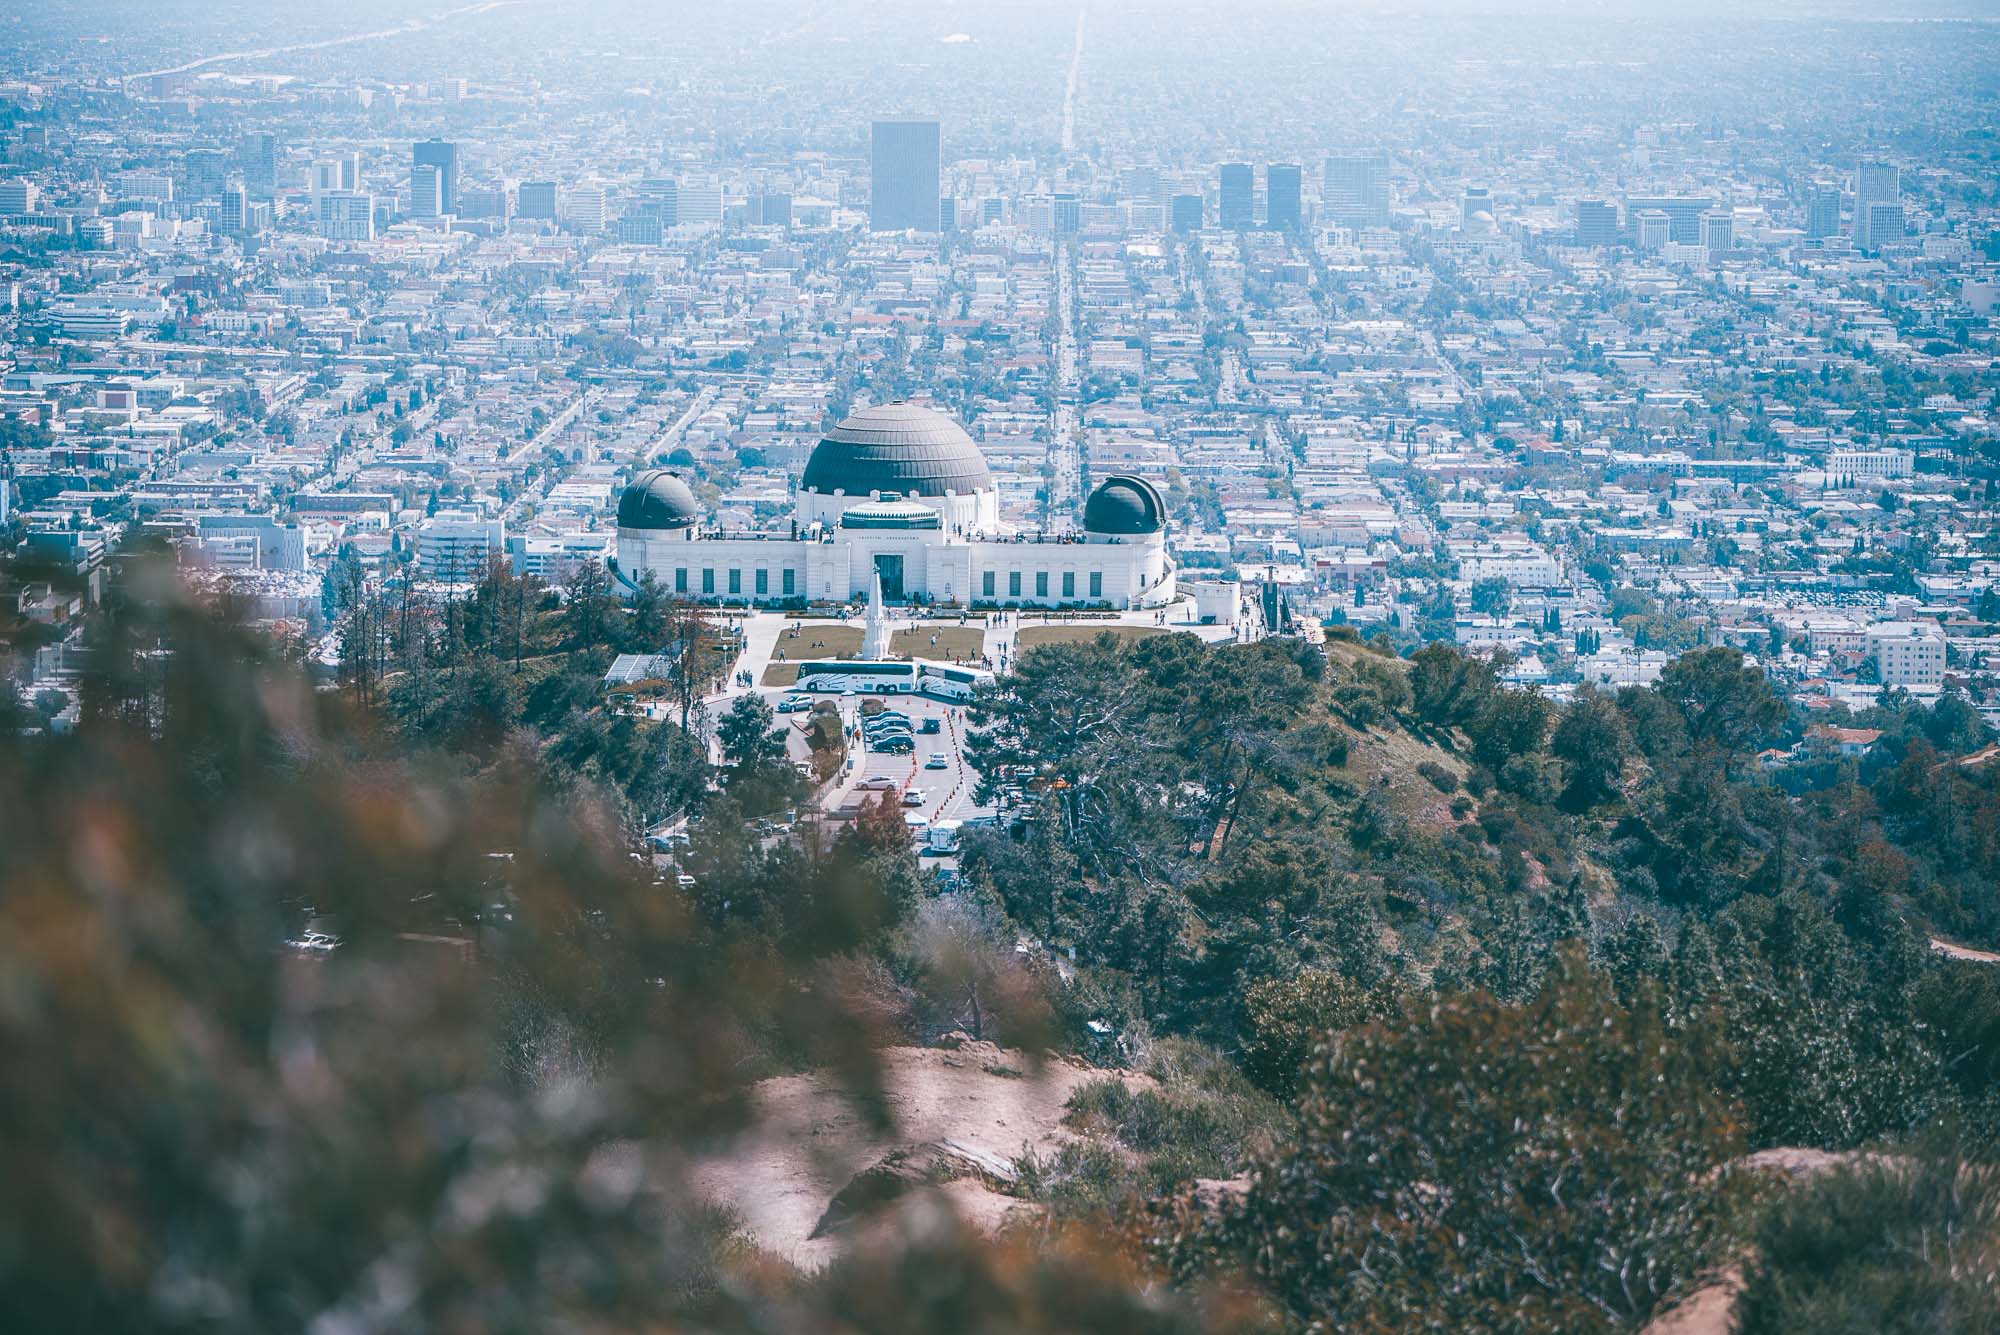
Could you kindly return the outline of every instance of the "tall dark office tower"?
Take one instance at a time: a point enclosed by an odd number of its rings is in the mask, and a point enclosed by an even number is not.
[[[680,181],[673,177],[642,178],[635,192],[635,198],[641,210],[659,218],[666,229],[679,226],[681,216]]]
[[[1254,227],[1254,169],[1248,163],[1225,163],[1220,168],[1219,211],[1219,223],[1224,229],[1248,230]]]
[[[940,191],[940,122],[934,118],[896,117],[873,121],[871,141],[872,155],[870,222],[872,230],[934,232],[938,230]]]
[[[186,153],[184,163],[183,197],[192,202],[220,199],[229,171],[229,159],[226,151],[216,148],[193,148]]]
[[[518,218],[554,221],[558,216],[558,187],[554,181],[524,181],[519,185],[516,212]]]
[[[1204,224],[1204,200],[1200,194],[1175,194],[1170,200],[1170,220],[1172,229],[1178,232],[1191,232],[1200,231]]]
[[[938,230],[942,233],[954,233],[957,229],[957,200],[944,196],[939,202]]]
[[[441,214],[454,215],[458,212],[459,169],[457,144],[451,142],[433,139],[414,144],[412,150],[412,168],[429,166],[437,169],[441,188]]]
[[[252,132],[242,136],[239,146],[239,163],[248,197],[255,199],[270,199],[275,195],[277,150],[275,134],[269,132]]]
[[[1350,155],[1329,155],[1325,166],[1324,197],[1328,220],[1345,227],[1386,226],[1389,220],[1388,166],[1386,157],[1378,154],[1354,154]]]
[[[1841,234],[1842,190],[1836,183],[1818,182],[1811,187],[1808,194],[1805,234],[1808,238],[1820,239]]]
[[[1266,170],[1266,218],[1269,229],[1279,231],[1298,231],[1303,225],[1302,190],[1303,171],[1301,166],[1293,164],[1270,164]]]
[[[1081,231],[1081,200],[1073,191],[1054,194],[1051,202],[1053,231],[1059,237],[1074,237]]]
[[[789,193],[771,192],[753,196],[750,201],[753,206],[753,221],[762,226],[791,227],[793,214],[793,200]]]
[[[1615,204],[1599,199],[1586,199],[1577,202],[1576,245],[1583,247],[1606,247],[1618,244],[1622,236],[1618,210]]]

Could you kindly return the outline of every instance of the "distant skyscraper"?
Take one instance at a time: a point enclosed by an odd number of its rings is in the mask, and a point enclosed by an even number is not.
[[[1170,201],[1170,224],[1176,232],[1192,232],[1201,230],[1204,224],[1204,199],[1199,193],[1175,194]]]
[[[1266,213],[1267,225],[1270,229],[1280,231],[1297,231],[1303,226],[1302,186],[1303,170],[1296,164],[1270,164],[1266,170]]]
[[[220,148],[194,148],[187,152],[184,159],[183,195],[187,200],[199,202],[219,199],[229,174],[229,155]]]
[[[458,146],[454,143],[433,138],[412,145],[412,168],[427,166],[437,168],[440,180],[442,201],[441,214],[456,214],[458,205],[459,177]]]
[[[657,216],[665,228],[677,227],[683,221],[681,191],[681,183],[674,176],[643,179],[636,192],[636,198],[642,209]]]
[[[1842,188],[1836,183],[1819,182],[1813,185],[1808,193],[1805,234],[1808,238],[1819,239],[1839,235],[1841,231],[1842,201]]]
[[[1082,207],[1079,197],[1072,191],[1055,194],[1051,202],[1052,213],[1051,217],[1053,233],[1060,237],[1069,237],[1077,235],[1081,231]]]
[[[1223,163],[1219,173],[1219,222],[1224,229],[1237,230],[1249,230],[1255,226],[1254,205],[1254,170],[1249,163]]]
[[[1717,211],[1704,216],[1702,223],[1702,243],[1712,257],[1734,249],[1733,215],[1725,211]]]
[[[341,162],[336,159],[315,160],[308,168],[307,183],[309,194],[316,199],[325,193],[349,188],[342,185]]]
[[[1702,218],[1715,209],[1715,200],[1705,197],[1664,196],[1660,197],[1627,197],[1626,214],[1628,222],[1644,212],[1662,212],[1669,218],[1668,240],[1691,245],[1701,245]]]
[[[1906,223],[1900,202],[1874,201],[1857,210],[1856,231],[1861,236],[1860,244],[1866,248],[1875,249],[1900,243],[1906,239]]]
[[[248,231],[248,210],[247,187],[242,177],[232,177],[225,184],[220,196],[221,204],[219,219],[219,230],[226,234],[241,235]]]
[[[1650,209],[1631,215],[1635,241],[1641,251],[1656,252],[1662,249],[1672,237],[1673,219],[1664,210]]]
[[[873,230],[935,232],[939,222],[938,203],[942,196],[940,181],[940,122],[933,118],[897,117],[877,120],[872,124],[870,225]]]
[[[1618,208],[1613,204],[1600,199],[1578,200],[1576,238],[1579,247],[1606,247],[1618,244],[1621,239]]]
[[[940,232],[951,233],[957,231],[957,201],[950,197],[943,197],[939,202],[938,228]]]
[[[1903,230],[1900,209],[1900,171],[1893,164],[1861,164],[1856,173],[1854,228],[1856,244],[1864,248],[1874,248],[1902,240]],[[1893,226],[1889,226],[1891,211],[1876,206],[1893,206]]]
[[[690,181],[679,182],[677,215],[679,225],[719,225],[723,218],[723,188],[719,181]]]
[[[523,182],[519,185],[516,212],[517,217],[526,219],[553,220],[558,217],[558,187],[554,181]]]
[[[435,218],[445,215],[448,211],[444,203],[444,176],[441,167],[430,163],[417,163],[411,171],[409,215],[418,218]]]
[[[317,198],[317,220],[321,236],[334,241],[368,241],[374,239],[374,200],[372,195],[362,192],[337,190],[321,193]]]
[[[605,191],[599,186],[573,187],[565,192],[565,210],[572,228],[589,235],[600,234],[605,228]]]
[[[1330,155],[1325,165],[1324,196],[1328,220],[1345,227],[1386,226],[1389,219],[1389,202],[1386,157],[1378,154]]]
[[[248,196],[254,199],[270,199],[275,195],[277,146],[275,134],[269,132],[252,132],[242,136],[239,147],[239,162]]]
[[[788,193],[765,193],[752,197],[753,221],[760,225],[776,227],[790,227],[792,222],[793,206],[792,196]]]

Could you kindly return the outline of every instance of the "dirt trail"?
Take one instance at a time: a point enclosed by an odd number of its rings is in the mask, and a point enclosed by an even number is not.
[[[775,1078],[756,1086],[757,1122],[728,1149],[696,1164],[693,1181],[708,1195],[735,1210],[750,1241],[779,1259],[808,1270],[822,1267],[844,1250],[848,1240],[840,1235],[811,1237],[832,1197],[857,1174],[897,1148],[949,1142],[1004,1164],[1029,1150],[1041,1154],[1077,1137],[1061,1126],[1064,1107],[1078,1086],[1109,1073],[1071,1062],[1049,1061],[1036,1070],[1027,1055],[969,1041],[954,1049],[893,1048],[882,1053],[884,1098],[894,1129],[877,1133],[832,1080],[819,1073]],[[966,1181],[946,1188],[963,1217],[981,1227],[995,1227],[1023,1204]]]

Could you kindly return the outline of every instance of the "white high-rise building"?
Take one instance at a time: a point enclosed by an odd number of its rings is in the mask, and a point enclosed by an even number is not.
[[[505,554],[504,529],[502,521],[469,509],[441,510],[424,521],[418,533],[418,566],[425,578],[452,583],[475,582],[484,575],[491,561]]]
[[[375,196],[366,192],[342,190],[331,190],[319,195],[317,203],[317,220],[321,236],[333,241],[370,241],[374,239]]]
[[[605,191],[601,186],[587,185],[570,188],[562,193],[561,202],[565,217],[574,229],[590,235],[602,233],[605,227],[606,207]]]
[[[719,225],[723,217],[723,188],[717,181],[683,181],[680,185],[678,200],[678,225]]]
[[[1860,164],[1856,173],[1854,224],[1854,240],[1859,247],[1870,248],[1902,240],[1903,230],[1900,201],[1900,170],[1894,164]]]
[[[1941,683],[1946,665],[1946,642],[1942,631],[1932,623],[1884,622],[1868,627],[1865,636],[1867,651],[1876,663],[1879,681],[1886,686],[1933,686]]]

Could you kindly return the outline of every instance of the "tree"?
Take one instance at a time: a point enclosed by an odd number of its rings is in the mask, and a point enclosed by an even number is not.
[[[1421,725],[1442,728],[1461,727],[1478,713],[1498,686],[1490,662],[1469,657],[1447,644],[1425,645],[1411,656],[1410,681],[1414,717]]]
[[[1530,1005],[1510,1007],[1477,992],[1439,998],[1413,1008],[1404,1024],[1368,1024],[1339,1034],[1309,1068],[1296,1139],[1260,1157],[1244,1198],[1208,1217],[1184,1197],[1155,1235],[1162,1255],[1182,1276],[1240,1268],[1296,1323],[1358,1330],[1608,1331],[1635,1326],[1714,1258],[1738,1186],[1727,1165],[1740,1148],[1733,1120],[1704,1078],[1711,1064],[1704,1035],[1669,1036],[1649,999],[1627,1010],[1572,946]]]
[[[1375,1017],[1368,992],[1328,970],[1307,970],[1288,977],[1267,979],[1251,988],[1244,998],[1244,1073],[1264,1089],[1281,1096],[1292,1095],[1316,1046],[1334,1033]]]
[[[751,770],[782,762],[786,753],[785,733],[777,726],[775,715],[769,703],[759,694],[739,695],[717,725],[717,740],[726,763],[739,771]]]
[[[1715,646],[1686,653],[1667,665],[1653,689],[1659,696],[1674,706],[1685,725],[1687,737],[1697,751],[1719,751],[1724,760],[1750,750],[1783,725],[1787,708],[1760,669],[1746,663],[1740,650],[1726,646]]]
[[[1550,751],[1563,767],[1562,805],[1569,811],[1584,811],[1620,795],[1620,778],[1629,745],[1622,716],[1611,699],[1588,685],[1580,688],[1559,721],[1550,740]]]
[[[1478,614],[1495,617],[1505,617],[1510,609],[1512,600],[1512,586],[1506,579],[1496,576],[1477,581],[1470,588],[1468,598],[1471,609]]]

